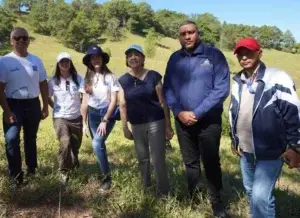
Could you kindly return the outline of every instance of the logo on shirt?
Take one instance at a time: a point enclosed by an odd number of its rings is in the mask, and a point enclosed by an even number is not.
[[[76,91],[78,91],[78,87],[76,86],[72,86],[72,90],[75,92]]]
[[[203,67],[210,67],[211,65],[210,61],[207,59],[200,65]]]
[[[15,68],[10,68],[10,72],[20,71],[19,70],[21,69],[17,67],[13,67]]]
[[[32,67],[33,71],[37,71],[38,69],[36,65],[32,65]]]

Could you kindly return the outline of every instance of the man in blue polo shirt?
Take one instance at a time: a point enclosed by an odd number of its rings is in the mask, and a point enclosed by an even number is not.
[[[200,40],[199,31],[195,23],[191,21],[186,21],[179,27],[179,38],[182,48],[171,55],[167,65],[164,81],[164,91],[167,103],[174,115],[176,120],[176,129],[183,160],[185,164],[188,182],[189,193],[192,195],[201,189],[200,172],[200,155],[202,160],[208,182],[208,188],[211,198],[213,212],[215,217],[225,217],[225,212],[220,193],[222,186],[222,178],[219,155],[219,149],[221,134],[221,124],[223,108],[223,103],[229,94],[230,84],[229,68],[225,58],[221,51],[216,48],[206,45]]]

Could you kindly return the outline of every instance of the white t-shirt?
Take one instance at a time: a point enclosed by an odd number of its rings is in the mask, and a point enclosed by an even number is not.
[[[53,114],[53,118],[62,118],[70,120],[78,118],[80,115],[80,108],[81,104],[80,95],[79,89],[80,91],[80,87],[83,83],[83,80],[81,76],[77,74],[77,80],[79,84],[79,86],[78,87],[74,81],[73,81],[71,76],[66,79],[60,77],[60,82],[57,86],[56,81],[57,80],[53,77],[49,80],[48,84],[49,90],[49,97],[54,97]]]
[[[98,73],[94,76],[93,81],[92,88],[93,92],[90,96],[89,94],[88,105],[90,106],[97,109],[102,109],[108,107],[110,103],[111,99],[111,94],[114,92],[119,91],[119,85],[117,77],[113,73],[105,75],[105,82],[103,75]],[[84,86],[82,84],[81,88],[82,87],[80,91],[85,94]]]
[[[26,57],[21,57],[17,56],[13,51],[0,59],[0,82],[4,83],[6,84],[5,89],[5,93],[8,98],[21,99],[30,99],[38,97],[40,93],[39,83],[47,79],[47,75],[43,64],[41,60],[37,56],[30,54]]]

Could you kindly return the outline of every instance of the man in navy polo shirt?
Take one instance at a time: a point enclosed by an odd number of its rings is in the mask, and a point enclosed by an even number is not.
[[[185,164],[188,182],[189,193],[192,195],[201,189],[200,168],[200,155],[204,166],[205,172],[208,183],[208,187],[211,198],[213,212],[215,217],[225,217],[225,212],[220,193],[222,186],[222,178],[219,155],[219,149],[221,134],[221,124],[223,108],[223,103],[229,94],[230,84],[229,68],[225,58],[221,51],[216,48],[206,45],[200,40],[199,31],[195,23],[191,21],[186,21],[179,27],[179,38],[182,48],[171,55],[167,65],[164,81],[164,91],[167,103],[174,115],[176,120],[176,129],[183,160]]]

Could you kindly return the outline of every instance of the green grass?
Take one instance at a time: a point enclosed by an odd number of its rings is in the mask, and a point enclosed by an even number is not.
[[[99,178],[100,173],[92,147],[90,138],[84,138],[80,152],[81,167],[72,173],[68,187],[62,191],[61,214],[65,217],[82,217],[86,216],[101,217],[176,217],[211,217],[211,211],[207,194],[200,195],[200,204],[193,204],[187,197],[187,188],[185,174],[176,136],[172,140],[174,150],[167,152],[167,158],[168,169],[171,185],[171,196],[167,201],[155,199],[154,186],[149,193],[143,194],[138,170],[136,156],[132,142],[125,139],[121,131],[120,123],[118,123],[107,140],[107,148],[112,170],[113,182],[112,191],[106,195],[99,194]],[[3,137],[1,137],[0,162],[0,217],[58,217],[59,192],[60,188],[57,172],[57,154],[59,145],[56,140],[51,117],[41,122],[38,137],[38,160],[39,166],[37,176],[31,183],[15,193],[10,192],[6,169],[7,165]],[[240,171],[237,157],[233,156],[230,151],[230,140],[225,135],[222,139],[220,153],[223,173],[224,197],[228,211],[233,217],[247,217],[248,211],[248,205],[242,185]],[[300,211],[300,174],[294,170],[290,170],[285,167],[279,185],[276,186],[277,208],[279,217],[299,217]],[[31,33],[35,39],[30,46],[30,51],[42,58],[49,75],[53,73],[56,55],[60,52],[69,51],[80,74],[84,75],[85,69],[81,62],[83,55],[65,47],[53,38]],[[125,39],[121,42],[105,42],[103,48],[110,48],[112,55],[109,67],[119,76],[126,71],[124,49],[134,42],[143,45],[144,39],[140,37],[127,34]],[[264,61],[269,65],[281,68],[291,73],[294,79],[299,82],[299,76],[296,72],[300,70],[299,55],[294,55],[273,51],[264,51]],[[166,48],[158,48],[155,58],[146,60],[146,67],[157,70],[163,74],[169,55],[180,46],[176,40],[164,38],[161,42]],[[224,52],[229,61],[232,72],[239,70],[238,64],[231,52]],[[3,131],[0,127],[0,135],[3,135]]]

